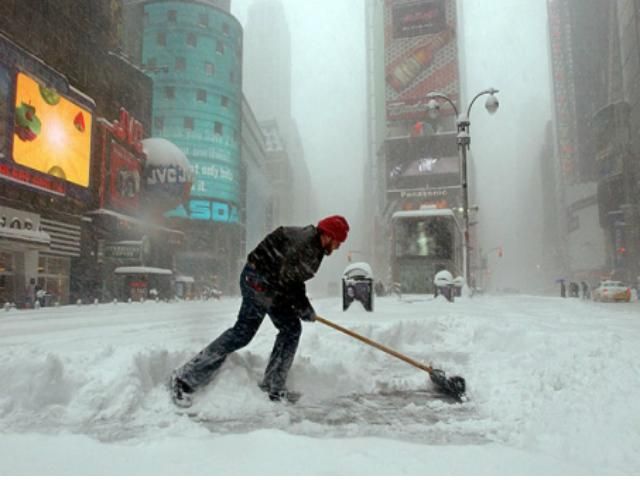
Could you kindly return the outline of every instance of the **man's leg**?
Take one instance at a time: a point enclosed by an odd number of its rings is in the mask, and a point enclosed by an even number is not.
[[[176,371],[177,378],[193,390],[209,383],[215,373],[225,360],[227,355],[247,345],[255,335],[266,313],[265,308],[259,304],[251,296],[243,295],[243,301],[235,325],[226,331],[188,362]]]
[[[274,308],[268,313],[273,323],[279,331],[265,371],[264,379],[261,383],[261,387],[269,392],[277,392],[284,391],[288,373],[293,362],[301,333],[301,323],[297,315],[290,308],[280,309]]]

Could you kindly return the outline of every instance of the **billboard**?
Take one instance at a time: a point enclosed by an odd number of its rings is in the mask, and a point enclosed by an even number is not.
[[[554,94],[555,117],[558,157],[563,174],[569,180],[575,180],[577,176],[577,149],[576,141],[577,135],[574,73],[571,49],[572,32],[567,2],[555,0],[547,0],[547,6],[549,21],[549,27],[552,79]]]
[[[112,123],[103,118],[97,118],[97,145],[100,161],[100,207],[137,214],[141,201],[143,165],[145,161],[141,141],[143,134],[142,124],[130,115],[125,109],[121,107],[119,119]]]
[[[37,171],[56,177],[86,188],[89,184],[92,116],[91,112],[59,94],[56,90],[45,87],[23,72],[17,74],[14,119],[13,159],[16,163]]]
[[[459,91],[458,54],[456,34],[456,0],[385,0],[384,20],[385,24],[385,93],[387,120],[413,120],[423,117],[426,103],[425,96],[432,91],[438,91],[447,95],[457,104]]]
[[[68,85],[65,78],[0,35],[0,178],[51,194],[85,200],[89,197],[92,121],[93,101]]]
[[[387,182],[387,189],[406,189],[446,187],[460,185],[460,167],[455,134],[444,134],[427,136],[389,139],[385,141]]]

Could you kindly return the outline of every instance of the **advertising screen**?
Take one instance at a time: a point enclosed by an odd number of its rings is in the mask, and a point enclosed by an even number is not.
[[[52,89],[47,88],[23,72],[18,72],[16,80],[16,95],[14,117],[13,158],[17,164],[67,181],[82,187],[89,187],[89,176],[91,145],[92,113]]]
[[[109,172],[110,176],[109,189],[110,205],[117,210],[135,211],[139,205],[141,186],[141,176],[140,172],[142,163],[135,155],[117,142],[112,140],[110,144],[110,167]]]
[[[448,187],[460,184],[460,169],[455,134],[446,134],[421,137],[390,139],[386,141],[387,183],[388,189],[405,189],[429,187]]]
[[[386,0],[384,13],[385,31],[385,57],[386,111],[388,120],[417,119],[424,114],[425,94],[434,91],[443,92],[456,102],[459,92],[458,53],[456,33],[456,0]]]

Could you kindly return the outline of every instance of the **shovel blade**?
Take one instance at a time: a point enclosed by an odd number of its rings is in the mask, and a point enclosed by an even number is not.
[[[439,369],[432,369],[429,373],[431,380],[441,392],[453,397],[460,401],[464,401],[466,398],[465,391],[466,393],[466,383],[464,378],[459,376],[447,378],[445,372]]]

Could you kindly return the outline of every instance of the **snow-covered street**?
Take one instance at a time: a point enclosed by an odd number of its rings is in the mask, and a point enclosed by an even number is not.
[[[87,474],[101,475],[220,474],[378,475],[517,474],[640,474],[640,407],[636,400],[640,391],[640,304],[602,304],[574,299],[527,296],[483,296],[457,299],[454,304],[425,295],[377,298],[373,314],[357,303],[344,313],[337,298],[312,299],[319,314],[422,362],[466,378],[469,401],[460,405],[435,396],[427,374],[326,326],[305,323],[301,343],[289,379],[289,388],[305,393],[296,406],[269,402],[257,386],[276,332],[267,317],[251,345],[232,355],[210,386],[198,395],[188,415],[174,407],[165,386],[169,373],[234,322],[240,298],[192,302],[73,306],[26,311],[0,311],[0,452],[0,475]]]

